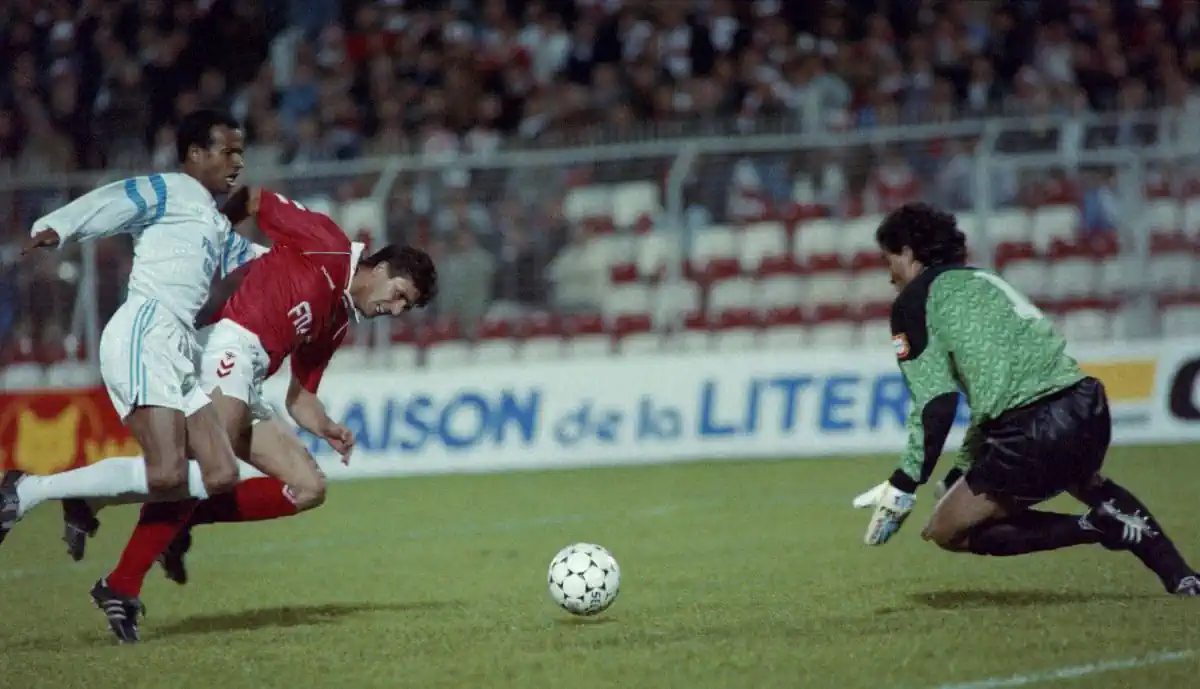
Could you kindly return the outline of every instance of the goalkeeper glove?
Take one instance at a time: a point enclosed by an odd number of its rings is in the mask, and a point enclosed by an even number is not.
[[[886,543],[901,527],[912,511],[915,505],[915,494],[904,491],[896,487],[888,480],[859,495],[854,499],[853,506],[860,509],[874,508],[874,512],[868,526],[864,539],[866,545],[880,545]]]

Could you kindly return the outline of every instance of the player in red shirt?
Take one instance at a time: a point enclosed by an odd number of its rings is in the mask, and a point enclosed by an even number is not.
[[[262,231],[275,242],[269,251],[237,270],[224,290],[237,285],[211,325],[200,332],[202,352],[197,370],[201,388],[211,396],[237,456],[267,475],[239,482],[233,492],[201,501],[147,504],[117,567],[94,587],[91,594],[120,642],[138,641],[138,618],[144,609],[138,598],[144,578],[156,560],[162,559],[169,577],[181,584],[187,580],[182,558],[190,544],[189,526],[199,523],[266,520],[290,515],[318,506],[324,501],[324,475],[299,439],[262,399],[261,383],[278,371],[285,358],[291,357],[291,381],[285,401],[289,414],[300,428],[326,439],[347,461],[355,440],[351,431],[330,419],[316,394],[325,368],[344,339],[353,318],[401,314],[410,309],[425,306],[437,292],[437,274],[429,255],[415,248],[388,246],[369,256],[329,218],[268,190],[242,191],[224,209],[235,222],[247,215],[255,216]],[[72,557],[81,560],[87,537],[94,534],[99,525],[87,503],[64,503],[66,538]]]

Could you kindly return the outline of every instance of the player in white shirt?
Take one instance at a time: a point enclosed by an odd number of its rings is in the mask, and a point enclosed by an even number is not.
[[[24,252],[123,233],[134,236],[134,254],[126,301],[104,327],[99,346],[101,374],[114,407],[142,449],[145,457],[110,458],[86,467],[49,476],[29,476],[9,471],[0,482],[0,542],[27,511],[48,499],[85,498],[114,503],[200,498],[230,490],[238,479],[238,468],[228,437],[195,375],[196,315],[207,300],[215,274],[226,271],[227,263],[258,252],[235,234],[228,219],[221,213],[213,196],[230,192],[243,166],[243,134],[236,120],[226,113],[204,109],[188,115],[179,123],[176,143],[181,172],[138,177],[100,187],[36,221]]]

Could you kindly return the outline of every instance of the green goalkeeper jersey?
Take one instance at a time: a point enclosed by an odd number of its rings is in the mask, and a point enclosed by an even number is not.
[[[958,390],[965,394],[972,414],[967,439],[984,423],[1077,383],[1085,377],[1075,360],[1065,353],[1066,343],[1048,318],[1033,304],[994,272],[960,265],[931,267],[925,270],[900,292],[892,308],[893,343],[913,402],[908,420],[908,443],[899,469],[919,484],[928,481],[954,419]],[[970,462],[964,452],[960,457],[960,467]]]

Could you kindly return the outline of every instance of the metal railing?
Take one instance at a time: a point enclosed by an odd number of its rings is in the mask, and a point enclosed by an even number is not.
[[[590,238],[573,239],[588,217],[568,208],[581,187],[653,181],[660,196],[649,217],[617,230],[617,234],[646,229],[671,238],[683,256],[693,237],[710,225],[738,224],[729,197],[740,190],[778,209],[791,204],[799,177],[819,177],[835,167],[842,178],[840,196],[816,204],[833,216],[848,214],[888,159],[898,159],[921,187],[920,197],[953,205],[941,181],[953,164],[970,179],[965,210],[979,220],[979,231],[972,239],[975,256],[987,263],[992,252],[989,222],[998,210],[1025,201],[1001,193],[992,180],[1000,173],[1015,178],[1018,191],[1095,170],[1116,176],[1122,246],[1131,271],[1146,266],[1149,230],[1142,208],[1149,177],[1162,174],[1182,180],[1200,152],[1195,112],[1166,110],[1073,117],[1010,117],[851,131],[668,139],[557,150],[502,151],[482,156],[407,156],[246,170],[245,180],[300,198],[323,197],[340,206],[339,219],[350,234],[366,229],[371,242],[418,241],[434,246],[451,294],[471,302],[470,308],[452,299],[441,311],[464,317],[482,316],[499,303],[513,301],[518,309],[557,311],[573,307],[557,298],[562,286],[550,275],[563,248]],[[115,238],[68,249],[53,257],[17,263],[14,251],[35,217],[101,183],[142,171],[110,172],[21,179],[0,179],[0,205],[9,217],[0,219],[0,246],[6,247],[0,280],[0,343],[31,337],[35,348],[66,336],[68,350],[81,341],[86,361],[94,361],[98,332],[119,300],[128,260],[127,243]],[[488,266],[489,282],[479,305],[480,285],[454,285],[459,266]],[[1144,286],[1130,303],[1148,322],[1155,302]],[[392,336],[392,324],[378,322],[368,334],[375,346],[384,346]],[[666,281],[683,280],[682,262],[673,262]],[[375,210],[350,216],[349,206]],[[738,170],[749,170],[750,181],[735,178]]]

